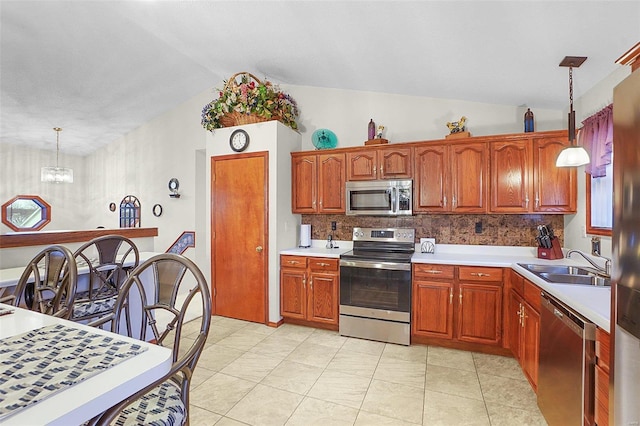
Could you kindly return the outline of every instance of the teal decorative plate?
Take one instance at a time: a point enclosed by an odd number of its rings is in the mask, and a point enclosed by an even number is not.
[[[312,135],[312,142],[316,149],[331,149],[337,147],[337,138],[335,134],[331,130],[325,129],[317,129]]]

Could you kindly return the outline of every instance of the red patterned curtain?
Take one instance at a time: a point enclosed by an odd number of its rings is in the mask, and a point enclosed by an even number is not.
[[[611,104],[595,114],[582,121],[583,126],[578,133],[578,144],[583,146],[589,154],[591,162],[585,166],[585,172],[591,174],[593,178],[606,176],[606,166],[611,163],[611,157],[613,146],[613,105]]]

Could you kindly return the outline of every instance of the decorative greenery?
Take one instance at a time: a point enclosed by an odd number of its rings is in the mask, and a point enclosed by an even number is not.
[[[225,117],[234,112],[242,114],[255,115],[268,120],[276,119],[295,130],[298,128],[296,120],[299,114],[295,100],[268,81],[261,82],[247,72],[233,76],[229,81],[225,81],[224,89],[219,89],[219,98],[206,105],[202,110],[201,123],[206,130],[210,130],[229,126],[223,122]],[[235,79],[240,76],[240,83]]]

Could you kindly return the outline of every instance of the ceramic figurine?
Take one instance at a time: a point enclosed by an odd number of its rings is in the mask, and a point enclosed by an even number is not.
[[[465,127],[466,117],[462,116],[459,121],[453,122],[447,122],[447,126],[449,129],[451,134],[457,133],[465,131]]]
[[[378,139],[382,139],[382,134],[384,130],[384,126],[380,125],[377,127],[377,131],[376,138]]]

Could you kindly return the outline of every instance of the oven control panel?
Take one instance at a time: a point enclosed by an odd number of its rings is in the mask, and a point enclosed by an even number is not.
[[[355,227],[353,231],[353,241],[380,241],[409,242],[414,243],[415,230],[410,228],[363,228]]]

